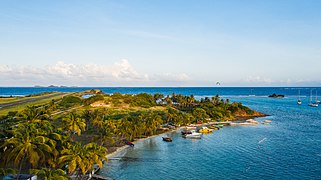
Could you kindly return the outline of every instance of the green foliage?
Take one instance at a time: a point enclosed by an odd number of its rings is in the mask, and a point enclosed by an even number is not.
[[[65,108],[68,108],[76,105],[80,105],[82,101],[80,97],[73,96],[69,95],[71,96],[66,96],[62,98],[61,103],[60,101],[59,105]]]
[[[134,95],[132,98],[131,104],[132,106],[136,106],[145,108],[149,108],[155,106],[156,106],[156,102],[154,101],[154,97],[151,95],[146,93],[142,93],[140,94]]]
[[[61,169],[56,169],[58,170],[46,168],[41,168],[43,169],[34,169],[30,170],[30,173],[36,175],[37,177],[37,179],[44,180],[65,180],[72,179]]]
[[[84,100],[84,105],[89,105],[95,102],[99,101],[103,101],[104,100],[104,96],[99,94],[98,95],[92,96]]]

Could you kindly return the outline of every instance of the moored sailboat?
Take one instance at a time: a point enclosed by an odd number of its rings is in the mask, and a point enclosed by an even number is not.
[[[300,105],[302,104],[302,101],[300,99],[300,91],[299,89],[299,94],[297,104]]]
[[[316,92],[315,103],[320,104],[321,101],[319,99],[318,101],[317,94],[317,90]]]
[[[312,89],[310,92],[310,103],[307,105],[314,107],[318,107],[318,103],[313,102],[315,103],[313,103],[312,100]]]

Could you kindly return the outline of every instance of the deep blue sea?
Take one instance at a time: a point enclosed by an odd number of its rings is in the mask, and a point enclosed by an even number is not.
[[[162,141],[161,135],[136,144],[134,148],[129,148],[118,156],[109,160],[100,173],[105,176],[112,177],[116,179],[321,179],[321,107],[307,107],[311,89],[314,95],[316,90],[321,94],[321,88],[290,88],[292,87],[258,88],[223,88],[98,88],[107,93],[117,92],[135,94],[142,92],[171,94],[175,93],[188,95],[193,94],[198,98],[219,94],[224,98],[228,98],[232,101],[240,102],[253,109],[271,115],[267,117],[256,119],[260,121],[267,119],[274,121],[271,125],[261,125],[249,127],[225,127],[220,130],[196,140],[182,138],[178,132],[174,132],[168,135],[174,140],[170,143]],[[93,88],[0,88],[0,95],[21,95],[32,94],[47,91],[59,91],[66,92],[81,91]],[[273,93],[284,94],[286,98],[280,99],[269,98],[266,96]],[[297,105],[298,90],[300,90],[302,105]],[[251,94],[256,96],[249,96]]]

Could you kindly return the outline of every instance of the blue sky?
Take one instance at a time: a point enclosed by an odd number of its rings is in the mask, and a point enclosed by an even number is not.
[[[72,0],[39,1],[31,0],[0,0],[0,86],[26,86],[55,84],[60,85],[99,86],[215,86],[216,82],[220,80],[222,86],[321,86],[320,70],[321,64],[321,1],[317,0],[300,1],[294,0],[234,0],[221,1],[211,0],[155,0],[151,1],[141,0],[94,0],[90,1]]]

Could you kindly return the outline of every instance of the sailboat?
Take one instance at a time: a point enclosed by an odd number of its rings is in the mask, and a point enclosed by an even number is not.
[[[250,96],[255,96],[253,93],[253,89],[251,89],[251,94],[248,95]]]
[[[307,105],[314,107],[318,107],[318,103],[312,103],[312,89],[310,92],[310,103]]]
[[[316,92],[315,103],[318,104],[320,104],[320,100],[317,99],[317,90]]]
[[[300,99],[300,91],[299,89],[299,94],[297,104],[300,105],[302,104],[302,101]]]

